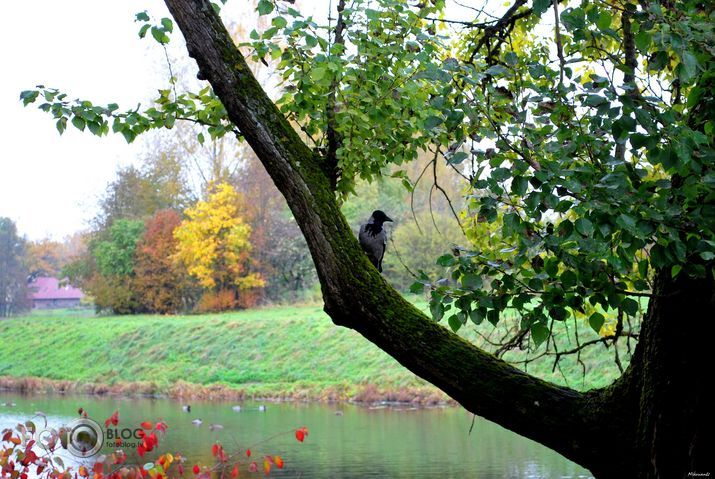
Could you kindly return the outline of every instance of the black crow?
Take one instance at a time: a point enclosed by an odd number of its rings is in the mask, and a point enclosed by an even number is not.
[[[361,246],[374,266],[382,273],[382,262],[386,248],[387,242],[387,235],[383,227],[384,222],[392,222],[393,220],[387,216],[382,210],[375,210],[372,214],[367,223],[360,226],[358,238]]]

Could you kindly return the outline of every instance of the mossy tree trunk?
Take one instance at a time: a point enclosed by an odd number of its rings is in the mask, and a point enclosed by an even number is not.
[[[466,409],[547,446],[587,468],[599,477],[677,477],[705,470],[708,435],[704,427],[706,399],[702,386],[707,362],[701,344],[709,339],[702,329],[710,327],[715,316],[712,281],[689,284],[660,280],[658,293],[664,298],[653,301],[643,325],[643,338],[626,373],[609,388],[582,393],[548,383],[516,369],[458,337],[422,314],[388,285],[363,254],[336,201],[324,159],[308,148],[260,87],[208,0],[165,0],[185,38],[190,56],[197,60],[202,76],[208,79],[232,120],[247,140],[286,199],[308,243],[321,282],[325,309],[336,324],[355,329],[414,373],[442,389]],[[690,307],[700,308],[699,312],[684,314]]]

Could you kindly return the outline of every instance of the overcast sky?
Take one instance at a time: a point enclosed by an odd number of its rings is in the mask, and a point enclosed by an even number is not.
[[[128,146],[122,137],[111,134],[107,137],[98,138],[70,127],[60,137],[50,115],[39,111],[35,105],[25,108],[19,100],[19,93],[38,84],[61,89],[71,97],[90,100],[97,104],[116,103],[128,108],[152,99],[157,89],[166,87],[163,51],[152,39],[138,39],[139,24],[134,23],[134,14],[145,9],[156,19],[169,15],[163,2],[158,0],[39,0],[23,2],[6,2],[0,20],[1,70],[0,79],[0,215],[9,217],[17,223],[20,233],[33,240],[49,237],[59,239],[83,228],[96,211],[96,200],[113,177],[117,167],[137,163],[143,147],[140,140]],[[229,2],[226,14],[235,18],[244,1]],[[327,5],[327,0],[306,3],[313,12]],[[176,55],[184,55],[183,47],[173,44],[172,49]]]
[[[95,200],[112,177],[117,166],[131,164],[141,151],[141,145],[129,145],[119,136],[97,138],[70,128],[60,137],[50,116],[32,107],[24,108],[19,100],[20,92],[40,84],[65,90],[71,97],[81,97],[101,104],[114,101],[128,107],[147,100],[162,83],[161,69],[154,64],[163,61],[161,49],[153,48],[150,42],[138,39],[134,13],[147,8],[158,16],[166,15],[165,5],[158,1],[73,0],[69,1],[43,0],[28,2],[6,2],[0,22],[0,44],[2,48],[2,73],[0,77],[0,216],[8,216],[16,222],[21,233],[34,240],[48,236],[58,239],[82,228],[93,213]]]

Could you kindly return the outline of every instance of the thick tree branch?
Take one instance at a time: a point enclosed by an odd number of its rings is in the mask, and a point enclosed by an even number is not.
[[[608,467],[619,467],[627,459],[629,438],[622,425],[629,421],[627,402],[615,389],[583,393],[553,385],[523,372],[481,350],[425,316],[388,285],[362,252],[350,228],[339,210],[329,179],[321,166],[322,161],[305,145],[258,84],[208,0],[165,0],[185,38],[188,50],[224,105],[232,122],[239,128],[286,199],[308,243],[321,283],[326,311],[335,323],[355,329],[414,373],[440,388],[470,411],[548,446],[597,473],[604,470],[601,451],[613,450]],[[606,413],[611,421],[603,421]]]

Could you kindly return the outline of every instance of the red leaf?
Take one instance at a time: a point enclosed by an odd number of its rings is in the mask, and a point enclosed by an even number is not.
[[[281,469],[284,467],[284,461],[283,461],[281,456],[277,455],[273,457],[273,461],[278,468]]]
[[[238,477],[239,473],[238,464],[234,464],[234,465],[231,472],[231,478],[235,478]]]
[[[179,475],[183,475],[184,471],[183,465],[182,464],[178,464],[178,469]]]
[[[252,472],[256,472],[258,471],[258,467],[256,462],[252,462],[249,467],[249,471]]]
[[[155,426],[156,430],[163,432],[166,432],[167,428],[167,424],[165,422],[161,421],[158,421]]]
[[[246,454],[248,458],[249,457],[251,456],[251,450],[250,448],[246,450]]]
[[[140,424],[140,425],[143,429],[147,430],[151,430],[153,427],[152,423],[147,421],[145,421]]]
[[[146,434],[143,430],[139,429],[141,430],[137,430],[136,433],[137,437],[141,439],[145,438]]]
[[[137,452],[140,457],[143,457],[147,451],[142,442],[137,448]]]
[[[114,425],[118,425],[119,419],[119,415],[118,411],[115,411],[109,418],[105,420],[105,427],[108,427],[110,423],[111,424]]]
[[[200,473],[200,469],[198,465],[196,463],[193,467],[193,473],[197,475],[198,474]]]
[[[12,435],[12,430],[8,429],[7,429],[4,434],[2,438],[2,441],[9,441]]]
[[[104,463],[100,462],[98,462],[94,464],[93,468],[93,472],[97,474],[102,474],[104,469]]]
[[[215,442],[212,446],[212,454],[214,457],[218,456],[219,452],[219,445],[216,443]]]
[[[301,442],[303,442],[306,435],[307,436],[308,435],[308,431],[306,427],[304,426],[303,426],[295,432],[296,439]]]

